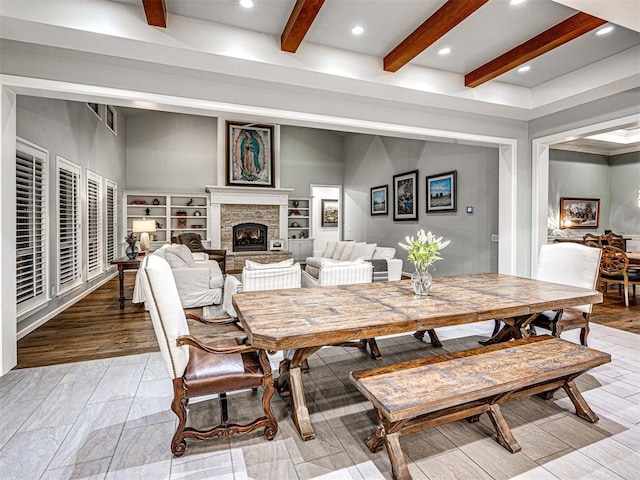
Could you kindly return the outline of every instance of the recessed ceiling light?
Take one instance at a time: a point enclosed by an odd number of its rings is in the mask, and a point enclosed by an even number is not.
[[[451,52],[451,48],[449,47],[445,47],[441,49],[438,52],[439,55],[446,55],[450,53]]]
[[[239,4],[244,8],[253,8],[255,4],[254,0],[239,0]]]
[[[360,35],[364,32],[364,28],[360,25],[356,25],[351,28],[351,33],[355,35]]]
[[[517,5],[525,2],[527,0],[510,0],[510,5]]]
[[[528,65],[518,68],[517,71],[519,73],[523,73],[527,72],[532,68]]]
[[[596,35],[603,36],[601,35],[605,35],[613,31],[614,27],[612,25],[608,25],[596,31]]]

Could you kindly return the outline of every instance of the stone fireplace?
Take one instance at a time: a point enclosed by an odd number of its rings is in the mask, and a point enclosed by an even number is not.
[[[267,239],[268,227],[265,225],[257,223],[241,223],[232,227],[232,246],[234,252],[261,251],[267,251]]]

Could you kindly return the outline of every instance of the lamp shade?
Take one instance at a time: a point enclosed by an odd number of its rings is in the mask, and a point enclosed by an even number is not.
[[[156,232],[156,224],[154,220],[143,219],[141,220],[134,220],[133,222],[132,229],[134,233],[152,232]]]

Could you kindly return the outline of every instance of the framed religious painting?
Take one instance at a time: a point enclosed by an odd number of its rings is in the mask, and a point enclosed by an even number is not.
[[[273,125],[259,125],[226,121],[227,135],[226,185],[261,187],[275,187],[274,169]]]
[[[393,176],[393,209],[394,221],[411,220],[418,221],[418,170],[413,171]]]
[[[457,189],[457,171],[452,171],[426,177],[426,213],[456,211]]]
[[[600,199],[595,199],[562,197],[560,200],[560,229],[595,229],[599,227],[599,221]]]
[[[388,215],[388,185],[384,185],[380,186],[371,188],[371,197],[370,201],[371,211],[371,215]]]

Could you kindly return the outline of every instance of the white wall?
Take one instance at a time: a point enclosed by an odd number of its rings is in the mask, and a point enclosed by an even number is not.
[[[345,238],[361,241],[376,242],[381,245],[394,247],[408,235],[415,235],[418,229],[423,228],[452,241],[443,254],[444,260],[436,264],[436,275],[448,275],[464,273],[497,272],[497,243],[491,243],[491,234],[498,232],[498,150],[492,148],[364,135],[350,134],[345,139],[344,217],[346,227]],[[393,175],[418,169],[418,221],[393,221]],[[457,212],[426,213],[426,176],[452,171],[457,170]],[[389,185],[389,216],[370,216],[370,187]],[[405,259],[404,272],[412,272],[412,267],[406,260],[406,253],[398,247],[397,256]],[[474,206],[474,214],[466,214],[466,205]]]
[[[609,228],[615,232],[630,235],[640,235],[640,206],[638,202],[638,192],[640,188],[640,152],[634,152],[610,157],[610,184],[611,206],[609,221]]]
[[[186,192],[203,191],[205,185],[214,185],[218,182],[216,177],[217,147],[217,119],[212,117],[179,114],[155,111],[144,111],[128,116],[127,121],[126,167],[127,190],[144,190],[164,192]]]
[[[81,166],[81,199],[85,194],[86,169],[117,182],[120,194],[125,186],[125,155],[126,121],[122,114],[118,115],[118,136],[114,136],[84,103],[24,96],[18,95],[17,100],[16,124],[17,136],[36,144],[49,151],[49,262],[49,292],[56,283],[57,274],[56,251],[57,231],[55,227],[57,223],[55,186],[56,154]],[[34,324],[49,316],[57,309],[73,301],[85,293],[93,286],[105,280],[105,275],[101,275],[60,297],[53,296],[47,307],[19,320],[19,332],[28,329]],[[118,200],[119,225],[122,225],[121,212],[121,196]],[[83,279],[86,252],[83,241]],[[124,235],[119,232],[118,239]]]

